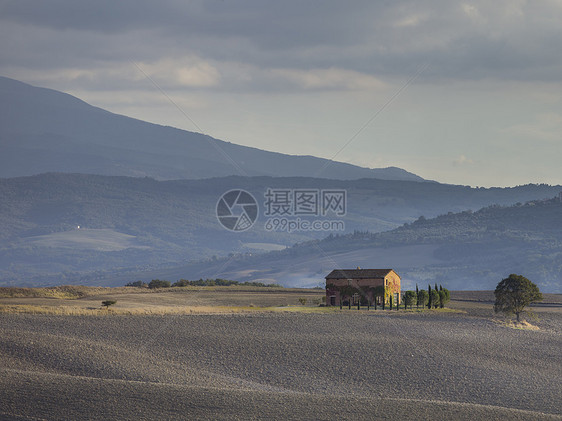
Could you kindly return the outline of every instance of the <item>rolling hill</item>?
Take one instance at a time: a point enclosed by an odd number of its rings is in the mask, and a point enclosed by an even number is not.
[[[196,179],[234,175],[255,176],[297,176],[345,179],[371,178],[425,181],[420,177],[396,167],[371,169],[309,156],[296,156],[266,151],[222,141],[205,135],[150,123],[115,114],[90,105],[73,96],[53,90],[35,87],[0,76],[0,177],[14,177],[50,172],[82,173],[142,177],[147,176],[157,179]]]
[[[323,285],[323,277],[334,268],[375,267],[393,267],[403,278],[403,289],[414,288],[416,284],[439,283],[456,290],[493,289],[500,280],[512,273],[522,274],[531,279],[545,292],[562,292],[562,193],[553,199],[534,201],[508,206],[493,205],[474,212],[449,213],[430,219],[421,217],[396,229],[381,233],[359,232],[343,235],[331,235],[324,239],[301,243],[287,249],[256,256],[243,256],[211,262],[202,262],[158,272],[161,278],[177,279],[181,277],[193,279],[216,276],[244,281],[276,282],[286,285]]]
[[[562,190],[560,186],[535,185],[488,189],[420,182],[371,179],[351,180],[336,180],[305,178],[241,177],[236,176],[199,180],[157,181],[153,179],[94,175],[50,173],[36,176],[0,179],[0,285],[48,285],[66,283],[103,284],[120,285],[135,277],[166,277],[172,279],[200,277],[232,269],[220,258],[226,256],[239,261],[238,272],[232,272],[232,279],[249,276],[280,281],[288,285],[309,284],[332,266],[334,262],[305,264],[300,270],[295,259],[267,263],[269,272],[262,275],[254,273],[252,255],[326,237],[331,232],[321,231],[270,232],[265,229],[264,201],[267,188],[339,189],[347,191],[347,214],[339,218],[345,223],[345,229],[332,234],[350,234],[356,231],[383,232],[416,221],[420,215],[430,218],[449,212],[457,212],[497,204],[502,206],[553,196]],[[260,208],[256,224],[246,232],[229,232],[219,224],[215,212],[218,199],[227,190],[242,188],[253,194]],[[433,249],[438,243],[418,242],[401,240],[403,246],[423,250],[419,252],[407,251],[417,268],[433,256]],[[383,263],[373,263],[372,254],[351,240],[344,248],[346,253],[366,253],[362,261],[359,257],[340,261],[342,266],[377,266]],[[376,260],[397,266],[404,261],[401,252],[393,255],[386,246],[386,257]],[[454,220],[444,231],[453,236],[459,229]],[[195,269],[174,269],[196,261],[204,261]],[[395,231],[386,242],[392,244],[391,238],[404,238],[402,231]],[[359,243],[379,247],[370,239],[362,239]],[[306,256],[305,247],[291,248]],[[344,244],[346,237],[339,237],[337,245]],[[411,226],[417,230],[421,223],[417,222]],[[279,265],[284,266],[285,274],[279,270]]]

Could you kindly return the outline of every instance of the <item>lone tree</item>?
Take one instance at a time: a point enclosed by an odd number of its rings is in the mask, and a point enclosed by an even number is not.
[[[497,313],[501,312],[507,314],[515,314],[519,323],[519,315],[525,311],[524,309],[530,304],[538,301],[542,301],[543,298],[538,286],[523,276],[512,274],[508,277],[502,280],[496,287],[494,294],[496,297],[496,302],[494,305],[494,311]]]
[[[113,300],[105,300],[107,301],[102,301],[102,307],[105,306],[108,310],[110,306],[116,304],[117,301]]]

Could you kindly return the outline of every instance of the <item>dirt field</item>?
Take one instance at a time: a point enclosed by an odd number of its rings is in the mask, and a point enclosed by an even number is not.
[[[0,419],[115,419],[124,420],[219,419],[421,419],[520,420],[562,419],[562,312],[556,295],[547,296],[549,304],[535,308],[537,331],[511,329],[494,317],[486,293],[462,293],[449,305],[460,312],[422,312],[349,310],[320,313],[257,312],[220,314],[121,315],[117,314],[78,316],[0,313]],[[238,291],[229,297],[209,291],[195,293],[134,294],[116,296],[119,305],[184,306],[187,301],[207,306],[218,304],[261,305],[260,292]],[[267,305],[279,305],[279,301],[297,301],[298,297],[317,296],[318,292],[295,292],[269,294]],[[104,295],[74,300],[35,299],[56,305],[98,306]],[[0,305],[16,305],[16,298],[0,299]]]

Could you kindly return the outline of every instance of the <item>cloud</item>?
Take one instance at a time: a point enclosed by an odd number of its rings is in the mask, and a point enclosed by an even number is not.
[[[545,112],[535,116],[531,122],[513,125],[502,130],[503,133],[522,139],[529,142],[537,142],[562,143],[562,115],[552,112]]]
[[[218,85],[221,79],[219,71],[210,63],[196,57],[186,57],[188,58],[174,59],[167,58],[153,63],[137,63],[141,71],[142,75],[137,75],[137,79],[144,79],[144,72],[152,79],[164,86],[179,88],[184,87],[198,88],[199,87],[214,87]]]
[[[394,23],[394,27],[398,28],[409,27],[414,27],[419,25],[428,18],[428,15],[424,13],[425,14],[414,14],[406,16]]]
[[[0,6],[0,50],[4,63],[47,68],[57,66],[83,68],[85,62],[122,60],[124,56],[134,61],[151,62],[173,60],[177,57],[196,56],[220,70],[220,63],[237,62],[264,69],[294,69],[304,72],[314,69],[344,69],[370,75],[375,78],[407,75],[422,62],[433,63],[427,77],[457,79],[495,78],[521,80],[561,80],[562,57],[558,52],[561,41],[562,3],[538,0],[531,2],[508,0],[459,2],[410,0],[390,3],[359,1],[352,7],[339,1],[266,3],[256,0],[246,0],[238,2],[206,1],[181,2],[169,0],[156,3],[146,0],[79,2],[72,0],[55,0],[48,2],[38,1],[8,2]],[[202,76],[193,76],[194,69],[183,79],[187,86],[201,83]],[[213,79],[206,82],[213,87],[217,81]]]
[[[474,162],[472,159],[468,158],[464,155],[460,155],[458,158],[453,161],[453,165],[456,166],[461,166],[474,164]]]
[[[358,90],[374,90],[383,88],[386,85],[381,81],[373,76],[349,70],[334,68],[328,69],[299,70],[291,69],[272,69],[271,74],[276,78],[285,79],[304,89],[319,90],[317,89]]]

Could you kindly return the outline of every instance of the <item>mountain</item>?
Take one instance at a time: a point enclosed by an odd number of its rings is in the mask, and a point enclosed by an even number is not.
[[[392,267],[402,276],[403,289],[414,289],[417,284],[425,288],[427,284],[437,283],[454,290],[494,289],[496,284],[511,273],[522,274],[537,283],[543,292],[562,293],[562,193],[553,199],[534,201],[507,207],[496,205],[484,208],[476,212],[468,211],[443,215],[430,219],[421,217],[414,222],[383,233],[357,232],[345,235],[331,235],[324,239],[301,243],[286,249],[256,256],[240,256],[234,259],[202,262],[159,271],[158,276],[163,279],[219,277],[244,281],[278,282],[290,286],[311,286],[324,284],[324,276],[336,268],[375,267]],[[144,274],[148,279],[154,272]]]
[[[252,255],[324,238],[329,234],[343,234],[361,231],[381,232],[391,230],[415,221],[423,214],[428,219],[447,212],[457,212],[497,204],[502,206],[553,196],[562,190],[560,186],[530,185],[507,188],[475,188],[434,183],[374,179],[336,180],[295,177],[244,177],[234,176],[208,179],[159,181],[149,178],[76,174],[49,173],[35,176],[0,179],[0,284],[37,285],[72,283],[120,285],[128,282],[131,277],[164,277],[167,270],[196,261],[204,261],[198,270],[179,269],[169,275],[173,278],[211,276],[213,272],[229,270],[236,259],[251,259]],[[296,230],[292,232],[267,230],[266,193],[268,189],[279,190],[303,189],[347,192],[347,213],[341,216],[330,213],[319,218],[299,216],[302,220],[332,220],[344,222],[343,230]],[[222,227],[216,215],[217,202],[223,193],[234,189],[244,189],[254,196],[259,208],[257,221],[251,229],[243,232],[231,232]],[[285,265],[286,273],[272,272],[270,277],[286,284],[300,285],[311,282],[311,276],[317,278],[334,263],[319,267],[313,262],[301,271],[292,259],[269,263],[273,269],[279,264]],[[386,261],[397,267],[402,255],[397,253],[396,260],[380,259],[380,263],[370,261],[358,263],[353,260],[341,260],[341,266],[387,266]],[[222,268],[213,263],[228,255],[232,261]],[[452,236],[458,229],[451,223],[447,230]],[[240,260],[238,270],[242,270],[245,260]],[[357,246],[350,242],[348,252]]]
[[[90,105],[70,95],[49,89],[35,87],[0,76],[0,177],[14,177],[50,172],[83,173],[142,177],[146,176],[158,179],[195,179],[233,175],[256,176],[297,176],[345,179],[373,178],[418,181],[424,181],[421,177],[395,167],[370,169],[310,156],[296,156],[266,151],[225,142],[205,135],[150,123],[115,114]]]

